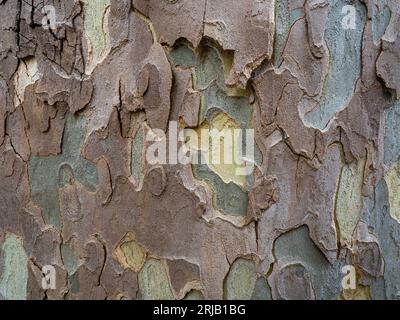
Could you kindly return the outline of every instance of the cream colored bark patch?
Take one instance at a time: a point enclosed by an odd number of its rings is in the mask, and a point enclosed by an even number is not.
[[[388,188],[389,198],[390,210],[390,214],[394,219],[400,223],[400,166],[400,158],[390,169],[385,176],[385,180]]]
[[[336,214],[340,231],[340,240],[344,243],[351,244],[352,235],[355,228],[362,209],[362,201],[361,196],[363,181],[363,176],[366,160],[366,158],[362,158],[358,162],[347,165],[343,167],[339,184],[336,207]]]
[[[371,300],[371,297],[370,288],[365,286],[358,285],[355,290],[351,290],[351,289],[343,291],[341,299],[344,300]]]
[[[39,75],[38,68],[36,58],[32,57],[22,60],[14,77],[15,94],[14,99],[14,106],[16,107],[24,102],[24,95],[26,87],[30,85],[35,83],[40,77],[40,73]]]
[[[146,257],[146,253],[144,249],[136,242],[132,234],[128,233],[121,241],[113,253],[113,257],[126,269],[130,269],[135,272],[139,272],[144,264]]]
[[[246,176],[237,174],[241,169],[245,168],[245,164],[240,162],[236,155],[241,154],[240,150],[239,141],[241,139],[235,139],[235,130],[239,130],[240,127],[234,120],[224,113],[220,113],[211,120],[211,125],[206,122],[197,129],[199,141],[193,143],[193,141],[188,141],[188,147],[192,149],[197,149],[201,150],[210,169],[218,175],[227,184],[231,182],[243,187],[246,183]],[[213,129],[216,134],[213,134]],[[204,134],[205,131],[209,134]]]
[[[85,11],[84,26],[85,34],[88,40],[88,55],[89,61],[86,72],[91,73],[98,63],[106,56],[107,52],[108,39],[106,31],[107,21],[107,10],[110,5],[110,0],[99,0],[95,1],[89,0],[84,0],[84,13]]]

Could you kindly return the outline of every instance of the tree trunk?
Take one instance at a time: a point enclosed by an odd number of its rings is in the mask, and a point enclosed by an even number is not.
[[[0,0],[0,299],[394,299],[399,298],[400,194],[400,16],[398,0],[72,0]]]

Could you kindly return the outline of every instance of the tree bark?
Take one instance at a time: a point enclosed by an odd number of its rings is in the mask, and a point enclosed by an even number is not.
[[[0,299],[378,299],[399,299],[400,193],[400,9],[399,0],[98,0],[0,0]],[[211,157],[218,148],[242,157],[230,163],[225,156],[218,162]],[[242,139],[214,138],[220,132],[242,132]],[[188,151],[204,155],[200,163],[183,161]],[[204,131],[214,136],[197,141],[195,137]]]

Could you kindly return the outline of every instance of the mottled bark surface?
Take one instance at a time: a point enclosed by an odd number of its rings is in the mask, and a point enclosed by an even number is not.
[[[0,299],[391,299],[400,297],[400,0],[0,0]],[[231,166],[186,164],[150,165],[145,156],[148,142],[143,138],[154,131],[171,133],[170,121],[179,121],[178,129],[225,128],[255,129],[255,168],[249,177],[237,176]],[[354,266],[356,273],[356,287],[342,288],[343,266]],[[55,267],[56,288],[42,287],[44,266]],[[342,11],[349,4],[354,11],[354,27],[347,28],[344,23],[352,11]]]

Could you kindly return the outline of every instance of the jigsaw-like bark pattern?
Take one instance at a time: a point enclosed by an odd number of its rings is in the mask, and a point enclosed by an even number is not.
[[[400,299],[400,20],[400,0],[0,0],[0,299]],[[151,165],[144,157],[149,143],[144,137],[150,133],[171,132],[170,120],[179,122],[177,130],[227,127],[255,130],[255,169],[249,178],[236,177],[232,167],[198,164]],[[342,266],[353,265],[356,271],[356,289],[342,289]],[[50,265],[56,269],[56,289],[42,289],[42,267]],[[346,5],[354,9],[354,28],[346,28],[343,23],[346,18]]]

